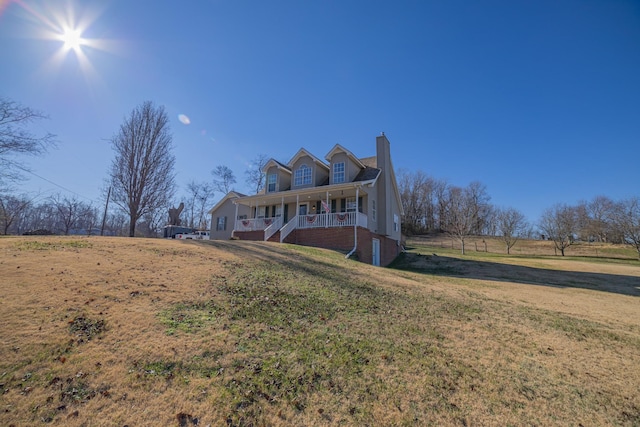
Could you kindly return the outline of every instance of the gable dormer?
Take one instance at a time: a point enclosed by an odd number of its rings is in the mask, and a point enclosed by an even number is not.
[[[291,171],[289,167],[271,158],[265,165],[262,170],[265,175],[265,193],[270,193],[289,190],[291,186]]]
[[[292,178],[291,188],[294,189],[319,186],[325,184],[328,179],[329,173],[329,168],[325,163],[303,148],[301,148],[291,160],[288,165],[292,173]]]
[[[330,172],[329,184],[338,184],[346,182],[353,182],[356,177],[366,166],[350,151],[338,144],[336,144],[324,158],[329,162]]]

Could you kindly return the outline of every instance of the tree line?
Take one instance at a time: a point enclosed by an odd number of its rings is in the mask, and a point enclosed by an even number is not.
[[[579,241],[630,244],[637,250],[640,258],[640,197],[633,197],[617,201],[605,196],[598,196],[589,201],[582,201],[575,205],[557,204],[546,209],[536,223],[529,222],[523,213],[512,207],[499,207],[490,203],[491,198],[485,185],[476,181],[464,187],[455,186],[443,180],[434,178],[421,171],[414,172],[398,171],[398,185],[404,212],[402,227],[405,235],[445,232],[460,241],[463,254],[465,250],[465,242],[469,236],[494,236],[502,238],[507,254],[520,238],[534,238],[553,241],[557,250],[564,256],[566,248]]]
[[[35,121],[49,118],[44,114],[6,98],[0,97],[0,230],[2,234],[44,233],[67,234],[99,234],[157,237],[167,222],[169,208],[180,203],[176,196],[178,189],[175,180],[175,157],[173,153],[173,140],[166,109],[147,101],[134,108],[124,120],[119,129],[110,140],[114,153],[102,195],[104,211],[93,203],[82,202],[78,198],[58,195],[37,201],[37,197],[16,194],[12,186],[25,178],[22,172],[30,173],[28,167],[18,159],[27,155],[42,155],[57,142],[54,134],[34,135],[28,127]],[[228,166],[218,165],[211,171],[213,178],[211,182],[189,181],[179,198],[183,204],[182,225],[194,228],[208,229],[210,220],[207,214],[216,192],[225,194],[232,190],[237,178]],[[268,159],[260,153],[253,161],[255,167],[246,171],[246,183],[257,192],[265,185],[262,167]]]
[[[48,133],[38,136],[29,132],[28,125],[47,116],[0,96],[0,212],[0,232],[18,234],[36,230],[65,234],[81,232],[95,235],[98,228],[101,234],[157,236],[166,221],[168,209],[176,204],[175,162],[168,116],[164,108],[147,101],[134,108],[110,140],[114,153],[103,195],[106,207],[101,216],[98,207],[59,194],[37,204],[23,196],[15,196],[7,184],[23,179],[19,171],[30,171],[14,157],[20,155],[41,155],[56,144],[55,136]],[[531,223],[515,208],[494,206],[485,184],[475,181],[464,187],[456,186],[421,172],[398,171],[398,182],[404,213],[401,229],[405,235],[445,232],[460,240],[463,254],[468,236],[500,236],[504,242],[507,254],[520,238],[538,238],[551,240],[563,256],[567,247],[578,241],[593,241],[632,244],[640,254],[640,199],[636,197],[615,201],[605,196],[599,196],[574,206],[558,204],[546,209],[537,223]],[[212,170],[213,182],[189,182],[183,195],[185,225],[195,228],[209,229],[208,210],[216,192],[226,194],[233,189],[237,179],[227,166],[219,165]],[[268,158],[260,153],[253,161],[254,167],[246,171],[246,184],[258,193],[263,187],[265,179],[262,169]]]

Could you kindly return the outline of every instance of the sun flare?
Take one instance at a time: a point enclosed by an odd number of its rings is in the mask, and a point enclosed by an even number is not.
[[[78,51],[83,43],[83,40],[81,36],[81,31],[78,29],[69,28],[65,28],[62,33],[60,37],[61,41],[63,41],[65,50],[71,50]]]

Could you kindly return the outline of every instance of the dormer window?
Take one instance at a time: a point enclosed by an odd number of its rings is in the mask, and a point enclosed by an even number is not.
[[[334,163],[333,166],[333,182],[334,184],[341,183],[345,182],[345,164],[344,162],[340,162],[338,163]]]
[[[275,192],[276,190],[277,174],[269,174],[267,178],[267,192]]]
[[[311,184],[312,180],[312,173],[311,168],[306,165],[307,164],[303,164],[295,171],[294,180],[294,186],[298,186]]]

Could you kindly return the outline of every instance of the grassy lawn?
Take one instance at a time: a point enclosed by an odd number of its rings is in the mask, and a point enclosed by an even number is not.
[[[236,241],[210,242],[104,238],[17,237],[0,239],[0,305],[0,425],[236,425],[640,425],[640,340],[640,264],[636,261],[609,262],[585,257],[509,256],[478,252],[462,257],[452,249],[419,241],[387,270],[347,260],[335,252],[289,245]]]

